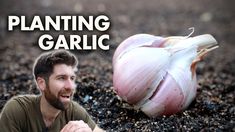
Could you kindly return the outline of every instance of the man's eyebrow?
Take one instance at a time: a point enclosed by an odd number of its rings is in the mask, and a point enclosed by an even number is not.
[[[71,76],[76,77],[78,75],[74,74],[70,75],[66,74],[57,74],[56,77],[63,76]]]

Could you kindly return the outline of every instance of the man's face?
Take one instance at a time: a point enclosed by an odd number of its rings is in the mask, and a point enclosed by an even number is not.
[[[75,73],[75,69],[71,66],[70,66],[63,64],[58,64],[54,66],[54,68],[53,73],[50,75],[46,90],[44,91],[44,95],[49,104],[56,108],[57,109],[61,110],[65,110],[68,106],[70,102],[72,99],[75,89],[76,86],[75,81],[76,77]]]

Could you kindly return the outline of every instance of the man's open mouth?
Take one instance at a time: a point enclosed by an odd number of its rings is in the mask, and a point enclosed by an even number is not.
[[[70,101],[70,99],[71,95],[66,95],[68,94],[64,95],[60,95],[60,98],[62,102],[64,101],[68,102],[66,101]]]
[[[61,95],[61,97],[66,98],[70,98],[70,95]]]

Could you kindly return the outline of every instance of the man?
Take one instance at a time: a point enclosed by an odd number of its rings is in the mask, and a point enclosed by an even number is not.
[[[76,87],[75,83],[76,77],[75,73],[78,62],[75,56],[69,52],[64,50],[57,50],[42,54],[35,62],[33,71],[37,86],[41,93],[40,95],[23,95],[14,97],[7,102],[2,111],[0,117],[0,132],[5,132],[66,132],[95,131],[103,131],[94,122],[85,110],[77,103],[72,100],[74,92]]]

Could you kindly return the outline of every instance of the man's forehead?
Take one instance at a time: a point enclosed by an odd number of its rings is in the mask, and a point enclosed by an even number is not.
[[[75,72],[79,71],[77,69],[77,67],[73,67],[65,64],[58,64],[56,65],[55,65],[53,69],[53,73],[51,74],[60,75],[75,75]]]

